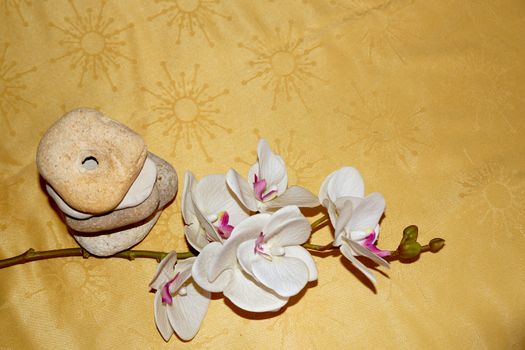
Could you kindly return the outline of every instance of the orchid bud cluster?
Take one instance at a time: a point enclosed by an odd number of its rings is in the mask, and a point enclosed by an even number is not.
[[[208,175],[198,181],[190,171],[185,174],[182,202],[182,215],[185,223],[184,234],[190,245],[199,252],[198,256],[178,262],[176,253],[172,252],[163,259],[150,286],[156,291],[154,309],[156,325],[166,342],[174,332],[183,340],[190,340],[196,335],[209,305],[211,293],[220,293],[238,307],[249,312],[275,312],[287,304],[289,298],[299,293],[309,282],[317,279],[318,273],[314,259],[302,245],[309,240],[312,228],[299,208],[323,206],[326,210],[335,233],[333,245],[372,282],[376,283],[375,277],[357,257],[362,256],[388,269],[389,264],[385,259],[391,252],[377,248],[376,244],[380,233],[379,221],[385,209],[385,200],[380,193],[365,194],[364,181],[356,168],[344,167],[330,174],[322,183],[318,197],[301,186],[289,186],[285,162],[279,155],[274,154],[265,139],[258,142],[258,161],[249,168],[247,179],[231,168],[226,175]],[[401,244],[406,250],[413,250],[416,243],[412,229]]]

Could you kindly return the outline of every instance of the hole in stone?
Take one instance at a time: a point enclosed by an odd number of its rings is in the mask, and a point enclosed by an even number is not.
[[[92,156],[88,156],[90,157],[86,157],[82,162],[82,165],[84,169],[89,170],[95,170],[98,166],[99,163],[98,162],[96,158]]]

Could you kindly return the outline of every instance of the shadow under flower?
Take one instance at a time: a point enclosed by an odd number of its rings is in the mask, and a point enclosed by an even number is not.
[[[319,205],[316,207],[310,208],[306,207],[300,208],[304,216],[309,217],[314,217],[319,214],[322,213],[323,215],[327,215],[327,212],[325,208],[320,205]]]
[[[363,284],[368,288],[375,294],[377,294],[377,290],[374,284],[353,264],[342,255],[340,259],[343,266],[347,269]],[[368,259],[361,257],[357,257],[367,268],[371,269],[389,279],[389,275],[383,271],[378,269],[378,265]]]

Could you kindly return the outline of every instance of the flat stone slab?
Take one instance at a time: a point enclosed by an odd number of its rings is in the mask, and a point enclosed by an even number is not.
[[[145,220],[159,208],[159,192],[156,185],[149,197],[143,202],[137,206],[113,211],[106,214],[85,219],[76,219],[66,215],[64,215],[67,226],[78,232],[93,233],[112,230],[139,222]]]

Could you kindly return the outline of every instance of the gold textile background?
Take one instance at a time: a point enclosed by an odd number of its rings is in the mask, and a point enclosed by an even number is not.
[[[525,160],[524,120],[525,110],[525,3],[521,0],[444,0],[440,1],[294,0],[160,0],[154,1],[2,0],[0,8],[0,258],[16,255],[31,247],[41,250],[76,246],[41,188],[35,164],[36,147],[44,131],[66,111],[81,106],[95,107],[141,133],[150,150],[174,164],[181,179],[188,168],[199,178],[210,173],[224,173],[232,166],[245,175],[254,158],[258,137],[264,137],[287,162],[290,184],[301,184],[316,194],[325,175],[347,164],[357,167],[364,176],[367,193],[381,191],[388,202],[379,247],[395,249],[406,224],[418,223],[422,242],[439,235],[448,241],[440,254],[425,254],[414,264],[393,263],[390,270],[378,275],[377,291],[362,282],[354,268],[339,257],[317,258],[320,279],[276,315],[249,315],[218,298],[213,300],[199,334],[187,344],[174,337],[167,346],[156,330],[153,318],[153,295],[147,288],[157,264],[152,260],[111,260],[68,258],[36,262],[0,270],[0,349],[143,349],[156,348],[265,349],[428,348],[523,349],[525,345]],[[138,248],[186,251],[178,197]],[[326,227],[314,236],[314,242],[329,243],[331,233]]]

